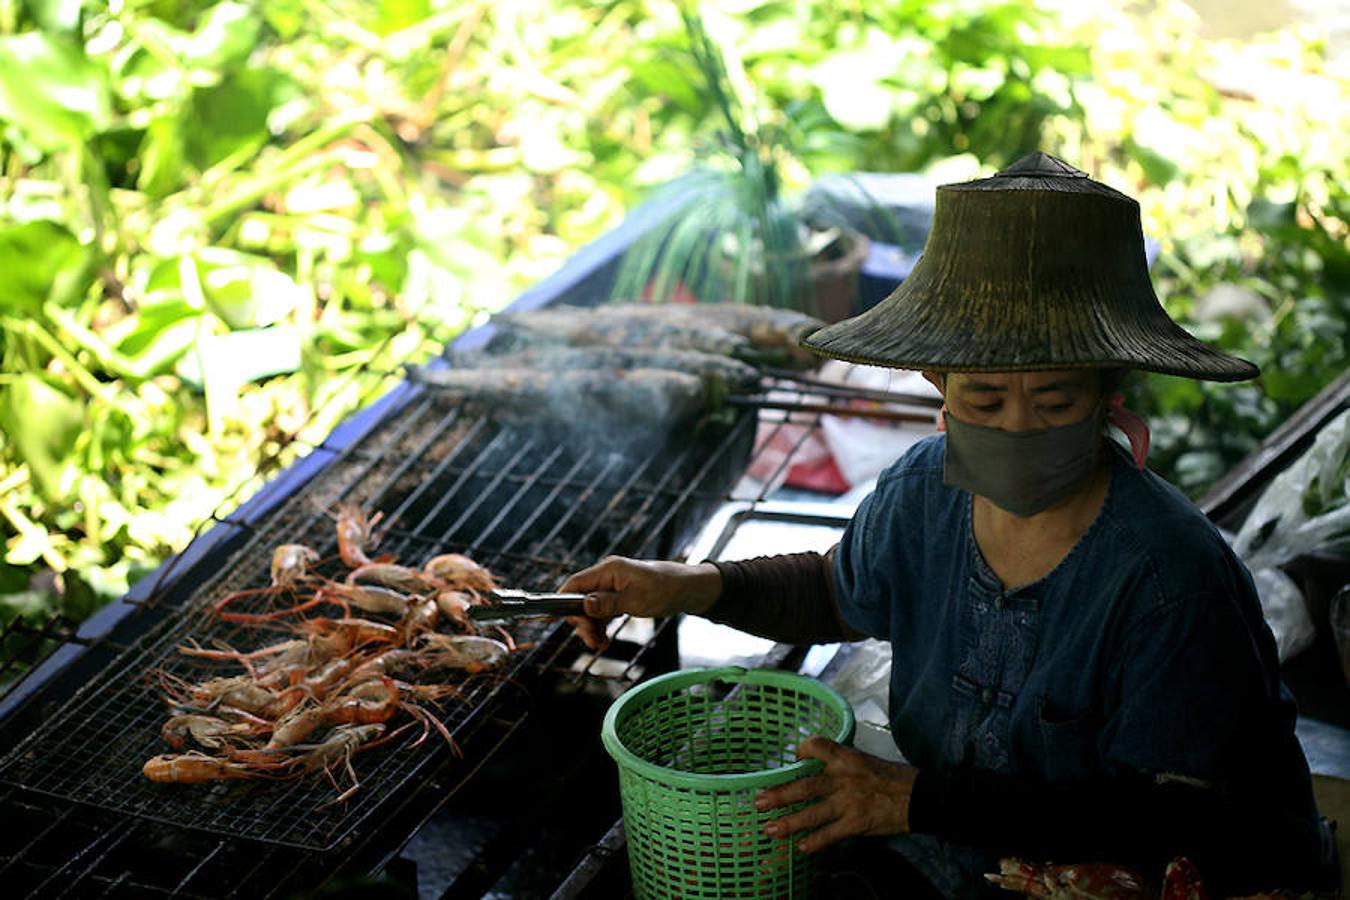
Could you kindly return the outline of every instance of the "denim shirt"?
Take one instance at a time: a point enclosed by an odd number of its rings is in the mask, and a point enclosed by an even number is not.
[[[1310,775],[1294,733],[1295,707],[1279,680],[1275,641],[1262,616],[1251,576],[1204,515],[1164,480],[1133,467],[1123,450],[1110,441],[1112,466],[1107,498],[1095,522],[1051,573],[1032,583],[1007,591],[984,561],[973,538],[971,494],[942,482],[944,435],[920,442],[880,477],[875,492],[862,503],[837,550],[835,576],[840,613],[851,626],[893,645],[889,714],[894,740],[907,759],[918,768],[971,766],[1049,783],[1137,772],[1194,779],[1315,821]],[[996,859],[916,835],[899,848],[952,896],[975,896],[980,871],[991,871]],[[959,870],[973,880],[962,889]]]

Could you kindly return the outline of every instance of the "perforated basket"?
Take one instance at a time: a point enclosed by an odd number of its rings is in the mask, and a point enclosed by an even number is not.
[[[804,676],[776,671],[727,668],[683,671],[657,677],[625,693],[609,708],[602,730],[603,743],[617,764],[634,891],[638,898],[723,898],[808,897],[815,891],[818,874],[815,856],[797,851],[799,837],[771,839],[763,833],[763,824],[800,806],[759,812],[752,803],[757,792],[821,770],[817,760],[796,761],[795,747],[808,736],[824,736],[843,743],[852,740],[855,719],[847,701],[829,686]]]

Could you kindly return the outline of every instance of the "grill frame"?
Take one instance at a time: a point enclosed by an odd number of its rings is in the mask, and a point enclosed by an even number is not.
[[[444,749],[407,751],[414,734],[382,752],[357,755],[353,761],[364,789],[341,807],[331,806],[332,790],[319,779],[187,787],[149,785],[139,773],[139,763],[166,749],[156,736],[164,708],[139,682],[146,670],[163,669],[194,682],[205,679],[215,667],[178,656],[173,649],[191,636],[204,643],[217,638],[242,651],[278,639],[273,635],[209,620],[202,613],[227,592],[266,584],[271,547],[298,540],[331,557],[337,553],[329,516],[337,504],[354,502],[387,515],[379,547],[413,563],[442,552],[468,552],[513,585],[548,590],[558,579],[608,553],[667,555],[730,489],[752,447],[754,417],[742,415],[729,427],[707,429],[693,440],[658,441],[637,454],[589,445],[576,450],[559,443],[554,429],[500,424],[429,393],[418,395],[265,518],[217,572],[179,600],[177,614],[163,618],[0,761],[0,783],[63,800],[213,833],[319,851],[333,850],[380,810],[390,795],[417,781]],[[527,623],[519,638],[536,644],[499,673],[464,680],[465,701],[450,700],[440,718],[457,740],[463,739],[503,691],[531,685],[550,669],[568,635],[558,624]]]

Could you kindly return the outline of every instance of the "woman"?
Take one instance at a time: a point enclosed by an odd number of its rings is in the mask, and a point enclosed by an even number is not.
[[[991,178],[940,188],[929,243],[909,279],[872,311],[816,332],[805,343],[821,354],[851,361],[921,370],[943,394],[945,434],[922,442],[886,471],[831,552],[692,566],[611,558],[570,578],[562,589],[590,594],[578,631],[592,647],[603,643],[603,621],[614,615],[701,614],[766,637],[797,642],[875,637],[892,642],[889,720],[906,764],[887,762],[819,738],[804,741],[798,753],[825,761],[824,773],[761,794],[761,809],[815,800],[765,828],[814,852],[849,837],[881,835],[945,897],[977,897],[1000,855],[1069,862],[1112,860],[1141,867],[1156,879],[1172,856],[1187,855],[1219,895],[1335,885],[1330,838],[1316,816],[1307,765],[1293,731],[1295,715],[1249,575],[1205,517],[1170,486],[1143,468],[1147,431],[1120,407],[1115,388],[1124,370],[1139,369],[1223,381],[1255,377],[1255,366],[1206,347],[1174,324],[1158,304],[1147,275],[1137,203],[1056,160],[1037,153]],[[1103,433],[1108,421],[1130,436],[1130,454]]]

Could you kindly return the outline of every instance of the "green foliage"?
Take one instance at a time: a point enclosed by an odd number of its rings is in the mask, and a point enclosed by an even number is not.
[[[759,166],[756,192],[740,198],[772,233],[778,206],[825,172],[924,171],[945,181],[985,173],[1037,147],[1064,157],[1140,199],[1146,231],[1164,243],[1156,281],[1166,308],[1198,333],[1262,365],[1260,382],[1228,387],[1148,377],[1131,389],[1155,425],[1155,466],[1197,493],[1346,366],[1350,153],[1345,84],[1329,75],[1318,44],[1282,34],[1242,47],[1202,40],[1186,8],[1165,2],[1141,19],[1106,3],[1046,5],[993,0],[872,4],[750,0],[701,8],[711,43],[694,48],[679,6],[667,0],[379,0],[121,0],[16,0],[0,4],[0,331],[0,618],[83,615],[189,540],[195,528],[236,503],[416,362],[620,220],[624,210],[714,150],[735,164],[703,170],[695,190],[724,190],[729,172]],[[1239,314],[1204,312],[1216,285],[1243,287],[1260,301]]]

